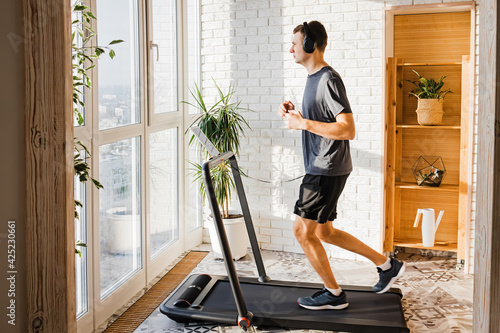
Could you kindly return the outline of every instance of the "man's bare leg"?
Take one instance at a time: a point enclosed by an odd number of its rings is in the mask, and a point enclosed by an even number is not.
[[[333,227],[331,220],[324,224],[318,224],[316,230],[316,236],[322,241],[334,245],[363,256],[369,259],[377,266],[384,264],[387,260],[387,257],[379,253],[353,236],[348,233]]]
[[[319,224],[315,221],[307,219],[297,216],[293,227],[294,233],[304,252],[307,258],[324,283],[325,287],[332,289],[338,289],[340,288],[335,279],[325,250],[321,242],[316,233]]]

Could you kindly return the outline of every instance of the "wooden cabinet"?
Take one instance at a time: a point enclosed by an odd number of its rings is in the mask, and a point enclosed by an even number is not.
[[[385,125],[385,182],[384,186],[385,202],[385,228],[384,251],[393,251],[394,246],[418,248],[423,248],[421,229],[413,227],[418,208],[435,208],[436,214],[441,210],[446,211],[436,233],[435,244],[432,249],[457,252],[458,259],[465,259],[468,246],[468,230],[470,222],[470,192],[471,156],[470,131],[472,131],[470,98],[471,92],[470,32],[471,28],[470,12],[455,12],[412,15],[394,15],[394,24],[393,57],[387,57],[385,79],[386,88]],[[408,93],[415,87],[405,80],[414,81],[418,79],[413,69],[425,78],[438,80],[441,76],[446,76],[444,88],[453,91],[444,98],[444,115],[442,125],[424,126],[418,124],[416,111],[417,99]],[[439,187],[418,186],[411,168],[420,156],[441,156],[448,173]],[[438,41],[437,36],[441,36],[442,42]]]

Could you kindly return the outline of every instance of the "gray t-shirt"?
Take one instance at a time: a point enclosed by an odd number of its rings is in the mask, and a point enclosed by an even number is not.
[[[326,66],[317,72],[308,76],[304,92],[302,107],[302,114],[304,118],[327,123],[336,122],[336,116],[342,112],[347,113],[352,113],[343,82],[340,76],[331,66]],[[349,174],[352,170],[349,141],[347,140],[334,140],[326,138],[304,130],[302,133],[302,140],[305,168],[306,174],[318,175],[337,176]]]

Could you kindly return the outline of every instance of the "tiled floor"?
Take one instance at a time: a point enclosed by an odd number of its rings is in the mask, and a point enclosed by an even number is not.
[[[425,257],[420,255],[400,253],[397,257],[407,262],[407,268],[404,276],[399,280],[395,286],[401,289],[404,295],[402,302],[408,324],[411,331],[416,333],[425,332],[472,332],[472,299],[473,277],[455,269],[456,259],[439,257]],[[268,275],[275,280],[280,280],[320,282],[304,255],[282,252],[263,251],[262,254]],[[160,312],[158,308],[133,332],[138,333],[158,333],[162,332],[175,333],[206,333],[210,332],[223,333],[242,332],[238,327],[205,325],[199,323],[181,324],[174,322]],[[331,259],[331,264],[339,284],[360,285],[374,285],[378,279],[375,268],[371,263],[337,259]],[[210,252],[192,272],[226,275],[224,263],[220,260],[216,260]],[[256,276],[256,270],[252,255],[249,254],[235,263],[239,276]]]

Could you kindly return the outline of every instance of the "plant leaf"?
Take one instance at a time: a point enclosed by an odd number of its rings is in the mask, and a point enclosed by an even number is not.
[[[111,41],[108,45],[112,45],[122,43],[125,41],[120,39],[119,40],[115,40]]]

